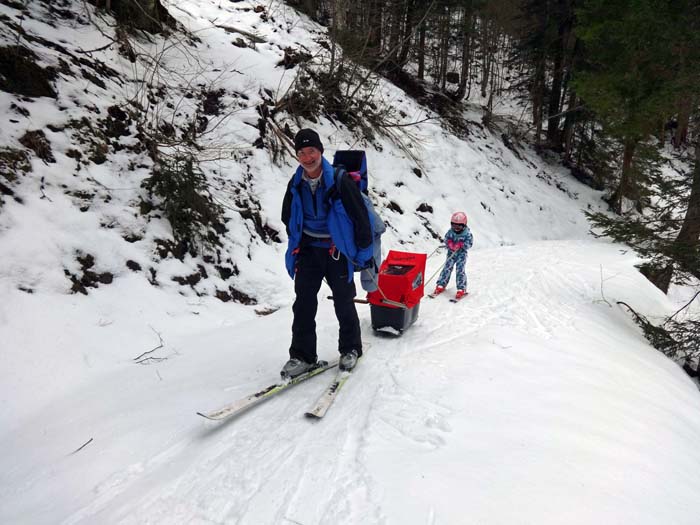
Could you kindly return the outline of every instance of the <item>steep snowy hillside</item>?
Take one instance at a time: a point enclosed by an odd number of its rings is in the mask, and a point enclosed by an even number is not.
[[[0,92],[0,108],[11,120],[0,132],[8,190],[0,217],[1,242],[14,252],[0,270],[12,279],[10,287],[30,291],[79,292],[118,281],[136,271],[144,281],[192,295],[212,295],[275,308],[282,304],[276,291],[287,285],[283,271],[261,267],[259,260],[283,253],[283,226],[279,219],[282,193],[295,162],[284,154],[282,167],[272,163],[269,141],[274,130],[260,117],[273,101],[281,99],[295,77],[296,68],[285,69],[285,58],[294,52],[321,53],[322,30],[278,1],[265,6],[244,2],[173,2],[172,14],[189,32],[154,41],[135,40],[140,52],[151,54],[166,64],[147,85],[142,80],[156,73],[146,58],[132,63],[89,22],[95,22],[106,35],[113,29],[80,2],[64,2],[63,19],[52,16],[50,2],[31,3],[20,22],[20,11],[1,4],[5,27],[23,32],[22,44],[33,52],[39,65],[52,74],[55,97],[30,97]],[[304,124],[318,128],[330,157],[336,149],[367,148],[371,175],[371,195],[391,228],[385,245],[430,250],[446,230],[451,212],[465,209],[478,236],[478,247],[507,245],[531,239],[583,238],[589,229],[580,210],[600,206],[599,195],[574,180],[564,169],[544,162],[525,147],[512,152],[499,137],[478,125],[479,115],[466,113],[465,118],[474,122],[466,139],[454,138],[434,115],[385,82],[376,96],[379,104],[392,105],[405,123],[433,116],[433,120],[414,126],[402,144],[415,158],[408,158],[400,146],[379,133],[373,143],[362,143],[348,130],[327,120]],[[158,202],[143,186],[152,169],[150,125],[172,126],[175,134],[186,132],[194,121],[208,130],[199,137],[208,161],[202,165],[212,195],[224,208],[224,232],[214,250],[189,254],[176,245]],[[11,31],[3,33],[6,46],[14,42]],[[295,127],[292,119],[277,124]]]
[[[236,523],[247,524],[694,523],[700,484],[700,393],[681,370],[649,346],[618,301],[626,301],[653,318],[673,311],[674,305],[635,270],[636,258],[621,247],[590,238],[583,210],[603,208],[599,193],[577,182],[566,170],[480,126],[477,110],[465,108],[469,135],[453,136],[434,114],[388,83],[381,83],[374,102],[391,105],[406,123],[431,117],[397,140],[379,133],[369,142],[336,120],[301,121],[279,114],[276,129],[266,115],[294,81],[300,57],[322,54],[325,30],[276,0],[264,3],[214,0],[168,1],[169,11],[182,27],[171,35],[133,38],[134,52],[156,54],[163,66],[156,76],[141,54],[135,63],[117,41],[108,46],[113,24],[82,2],[0,2],[0,53],[21,43],[41,69],[29,69],[43,90],[29,95],[0,90],[0,111],[8,121],[0,130],[0,451],[0,523]],[[284,187],[296,163],[281,147],[285,126],[317,128],[329,157],[338,149],[365,148],[369,160],[371,197],[389,226],[383,248],[433,253],[453,211],[465,210],[476,241],[468,262],[470,296],[457,305],[443,297],[422,300],[418,322],[398,338],[381,337],[371,331],[369,309],[358,304],[367,353],[325,419],[314,424],[302,416],[330,378],[324,374],[225,424],[213,424],[195,416],[275,382],[289,345],[293,286],[284,269],[285,232],[279,216]],[[176,242],[159,202],[143,184],[154,172],[148,125],[159,118],[176,138],[200,128],[204,172],[212,196],[224,209],[214,248],[190,253]],[[322,301],[317,317],[321,359],[334,357],[338,330],[330,302]],[[427,276],[433,275],[445,259],[440,253],[429,258]]]

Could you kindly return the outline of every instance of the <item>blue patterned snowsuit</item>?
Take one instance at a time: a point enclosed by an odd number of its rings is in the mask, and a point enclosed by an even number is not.
[[[447,256],[447,260],[437,282],[437,286],[445,287],[450,279],[453,268],[456,264],[456,273],[457,289],[466,291],[467,287],[467,280],[465,268],[467,257],[467,250],[471,248],[473,244],[473,236],[467,225],[462,232],[456,233],[451,227],[445,235],[445,244],[448,249]]]

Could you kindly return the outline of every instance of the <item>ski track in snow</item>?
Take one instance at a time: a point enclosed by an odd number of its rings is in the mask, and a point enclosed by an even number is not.
[[[447,347],[459,348],[466,353],[474,351],[481,330],[492,325],[508,326],[548,340],[556,331],[574,329],[576,307],[591,294],[576,276],[556,268],[557,250],[527,251],[527,264],[520,260],[523,250],[505,249],[486,268],[475,259],[469,268],[471,288],[478,291],[457,305],[442,297],[424,301],[418,323],[397,339],[366,335],[373,344],[326,418],[313,423],[300,416],[333,374],[328,372],[222,425],[206,423],[146,462],[135,463],[96,486],[93,503],[70,516],[64,523],[113,522],[128,524],[176,522],[199,523],[385,523],[379,494],[373,494],[372,469],[365,452],[369,435],[418,452],[434,450],[447,445],[452,431],[450,419],[454,414],[448,399],[432,399],[411,390],[416,378],[405,384],[400,375],[415,364],[431,372],[423,381],[434,386],[454,381],[447,363],[424,352]],[[425,515],[424,523],[437,523],[433,508]],[[308,497],[314,499],[315,515],[308,515]],[[548,297],[557,297],[556,304],[548,304]],[[367,321],[363,321],[364,334],[368,333]],[[499,282],[498,287],[485,284]],[[512,267],[522,265],[520,272]]]
[[[199,434],[195,433],[145,464],[133,465],[101,484],[96,490],[98,496],[93,503],[72,516],[66,523],[99,522],[136,523],[159,523],[172,521],[196,523],[294,523],[294,508],[312,494],[317,508],[316,523],[358,522],[348,518],[359,501],[364,503],[368,496],[360,454],[362,435],[374,396],[371,389],[359,396],[341,396],[335,414],[353,413],[351,418],[329,416],[316,424],[300,417],[322,385],[333,376],[329,373],[296,388],[296,393],[287,393],[233,420],[220,424],[205,423]],[[366,382],[361,368],[352,383]],[[164,485],[152,486],[151,480],[172,479]],[[330,449],[325,443],[335,443]]]
[[[509,486],[521,463],[537,471],[538,450],[556,446],[558,439],[589,454],[592,440],[620,450],[605,461],[624,470],[630,464],[646,465],[647,434],[644,421],[630,416],[629,400],[614,397],[621,387],[644,402],[645,409],[665,413],[662,387],[639,385],[635,374],[655,372],[657,354],[627,354],[616,365],[618,348],[610,348],[611,360],[603,362],[577,347],[569,349],[561,338],[575,340],[605,328],[580,315],[582,309],[602,313],[601,319],[615,318],[615,311],[603,303],[590,262],[586,270],[575,263],[592,245],[585,243],[553,242],[475,252],[468,264],[471,294],[458,304],[450,303],[448,295],[422,301],[419,320],[398,338],[371,333],[368,310],[360,310],[363,334],[369,349],[325,418],[316,422],[302,417],[335,372],[326,372],[224,423],[205,422],[193,415],[157,450],[133,450],[134,461],[115,469],[94,484],[91,494],[80,494],[73,504],[68,493],[59,496],[71,511],[57,521],[67,524],[103,523],[282,524],[332,524],[464,523],[431,500],[439,494],[454,498],[456,485],[472,495],[466,499],[475,509],[474,523],[481,523],[496,510],[481,483]],[[239,387],[221,372],[220,389],[230,401],[270,382],[277,370],[250,375],[250,368],[241,372]],[[445,467],[450,484],[426,467],[453,450],[475,462],[487,481],[474,476],[470,469]],[[673,416],[663,430],[654,430],[663,440],[676,435],[696,440],[695,418]],[[330,304],[322,302],[319,313],[319,340],[324,346],[334,340],[337,327]],[[599,397],[606,411],[591,410],[565,388],[571,380],[590,386],[590,396]],[[13,490],[18,496],[52,481],[52,471],[44,470]],[[516,467],[502,479],[491,462],[501,461],[499,447]],[[531,394],[532,423],[524,423],[516,398]],[[503,435],[482,425],[485,415],[511,431]],[[566,515],[569,523],[586,523],[597,514]],[[614,249],[601,249],[602,264],[615,265]],[[532,524],[546,516],[546,506],[531,508]],[[604,421],[596,429],[581,433],[588,419]],[[694,403],[680,387],[673,394],[682,403]],[[278,361],[283,361],[286,335],[280,339]],[[537,430],[544,425],[553,425],[543,438]],[[394,489],[417,496],[392,497]],[[616,429],[621,423],[628,429],[622,438]],[[517,517],[505,511],[501,524]],[[672,451],[664,451],[670,464],[676,461]],[[541,501],[519,488],[523,498]],[[158,431],[157,422],[140,432]],[[654,523],[654,515],[634,523]],[[177,394],[183,400],[188,394],[185,388]],[[538,351],[523,351],[534,343]],[[121,429],[128,434],[140,429]],[[214,371],[222,362],[210,364]]]

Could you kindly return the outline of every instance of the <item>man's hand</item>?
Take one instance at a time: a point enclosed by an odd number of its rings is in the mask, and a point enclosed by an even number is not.
[[[375,267],[375,262],[373,257],[362,263],[360,265],[360,269],[364,270],[369,269],[371,269]]]

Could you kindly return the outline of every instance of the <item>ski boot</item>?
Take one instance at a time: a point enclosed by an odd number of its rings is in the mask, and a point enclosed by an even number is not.
[[[347,371],[352,370],[356,366],[358,359],[358,353],[355,349],[341,355],[338,366],[340,370]]]
[[[445,291],[445,287],[443,286],[438,285],[435,289],[430,295],[429,293],[429,297],[433,298],[442,293]]]
[[[281,377],[284,379],[291,379],[311,370],[317,366],[317,363],[308,363],[302,360],[295,358],[290,358],[285,364],[280,372]]]

